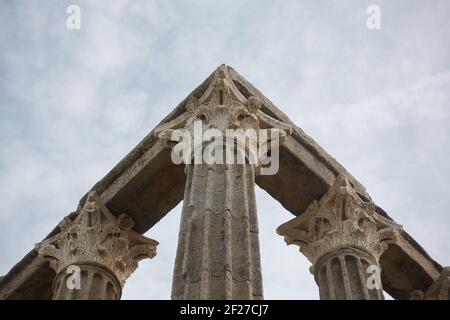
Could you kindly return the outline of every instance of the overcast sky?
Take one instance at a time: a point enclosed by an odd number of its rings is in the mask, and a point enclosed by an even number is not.
[[[367,189],[372,198],[398,222],[442,265],[450,265],[450,34],[450,1],[365,1],[361,0],[311,1],[161,1],[122,1],[2,0],[0,11],[0,274],[6,273],[67,214],[75,209],[80,198],[120,160],[166,115],[219,65],[226,62],[242,74],[354,175]],[[318,289],[308,269],[310,264],[294,246],[287,246],[274,229],[294,217],[258,187],[257,194],[265,298],[318,299]],[[145,235],[160,241],[155,259],[145,261],[125,284],[123,299],[169,299],[181,209],[179,205]],[[66,9],[71,3],[81,7],[81,30],[68,30]],[[381,30],[368,30],[366,9],[371,3],[381,7]]]

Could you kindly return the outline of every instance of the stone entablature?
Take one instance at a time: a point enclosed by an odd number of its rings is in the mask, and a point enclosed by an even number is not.
[[[420,290],[413,291],[410,298],[412,300],[450,300],[450,267],[444,267],[438,279],[427,289],[425,293]]]
[[[232,156],[224,158],[222,163],[185,162],[186,183],[172,289],[172,299],[263,299],[263,294],[255,194],[254,195],[255,178],[261,166],[260,155],[250,144],[261,142],[245,140],[232,152]],[[250,129],[258,135],[258,130],[264,128],[277,129],[284,134],[277,142],[282,143],[283,137],[291,133],[292,127],[275,119],[260,111],[261,103],[257,97],[252,96],[245,98],[235,86],[227,70],[225,66],[218,68],[214,79],[200,98],[189,97],[183,114],[155,129],[155,134],[166,147],[175,148],[178,141],[173,139],[175,130],[184,129],[192,139],[193,145],[188,154],[189,162],[198,150],[206,149],[218,141],[205,140],[196,130],[195,122],[200,124],[202,131],[211,130],[218,137],[228,138],[226,130],[238,130],[245,135]],[[231,147],[235,147],[240,141],[232,139]],[[223,152],[223,145],[219,144],[220,152]],[[243,158],[238,161],[237,153]]]
[[[65,236],[83,239],[83,227],[70,229],[79,216],[91,211],[92,199],[102,213],[106,226],[98,227],[99,232],[110,232],[119,238],[106,243],[131,248],[138,244],[149,245],[141,236],[178,204],[183,198],[192,200],[185,212],[199,219],[190,224],[191,228],[200,226],[212,236],[219,230],[238,230],[245,241],[245,251],[257,242],[257,222],[251,193],[244,202],[238,197],[221,197],[224,184],[245,180],[247,189],[252,191],[255,182],[293,214],[304,213],[287,224],[291,242],[298,244],[314,265],[313,270],[323,299],[378,299],[383,297],[380,291],[367,291],[363,284],[367,280],[366,265],[383,267],[383,287],[395,299],[408,299],[412,292],[427,299],[444,298],[448,284],[441,266],[432,259],[415,240],[389,218],[388,214],[373,204],[365,188],[332,157],[251,84],[232,68],[222,65],[185,99],[115,167],[92,188],[99,196],[83,196],[76,211],[49,235],[37,248],[32,250],[0,280],[0,299],[51,299],[54,273],[39,251],[52,261],[52,268],[59,272],[53,283],[54,298],[69,299],[118,299],[124,281],[136,266],[139,255],[107,246],[98,250],[85,249],[85,254],[72,254],[70,245],[61,244]],[[288,134],[280,149],[280,171],[274,176],[259,175],[260,165],[242,167],[216,166],[185,166],[175,166],[163,144],[174,146],[164,131],[179,128],[188,129],[194,120],[200,120],[206,128],[258,128],[283,127]],[[196,245],[204,241],[197,237],[190,242],[211,255],[202,255],[202,263],[195,266],[207,265],[213,267],[191,273],[191,279],[198,280],[198,275],[205,275],[206,282],[192,281],[192,288],[201,299],[208,299],[212,287],[222,288],[225,284],[227,297],[232,297],[229,289],[234,286],[240,297],[262,297],[262,293],[258,268],[254,268],[251,276],[245,260],[253,266],[259,265],[258,256],[248,254],[244,260],[217,277],[215,257],[218,241],[211,241],[204,236],[206,245]],[[64,272],[71,262],[81,267],[82,283],[88,284],[85,292],[67,291],[61,285],[69,275]],[[335,189],[330,188],[339,174],[345,174],[343,195],[328,203],[324,200],[314,201]],[[116,218],[105,207],[116,213],[125,212],[133,217],[135,232],[128,229],[130,219],[124,216]],[[309,225],[302,216],[313,217],[323,210],[319,218]],[[200,192],[209,181],[220,181],[205,192]],[[237,247],[241,241],[224,237],[225,242]],[[230,269],[238,270],[239,277],[230,276]],[[201,206],[200,202],[208,199],[209,203]],[[243,216],[244,223],[235,223]],[[204,214],[209,210],[216,215]],[[252,286],[240,285],[252,282]],[[249,210],[240,210],[248,205]],[[233,252],[243,252],[238,248]]]

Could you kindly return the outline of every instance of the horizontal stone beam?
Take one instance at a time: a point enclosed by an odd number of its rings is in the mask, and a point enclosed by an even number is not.
[[[101,180],[91,189],[96,191],[101,200],[114,215],[125,213],[132,217],[135,222],[133,229],[143,234],[162,218],[182,200],[185,181],[183,166],[174,166],[170,159],[170,152],[161,145],[151,132],[120,162]],[[229,72],[236,86],[245,97],[252,95],[259,97],[262,103],[262,111],[271,116],[292,126],[293,132],[280,149],[280,169],[275,176],[258,176],[255,182],[294,215],[298,215],[306,209],[312,201],[322,197],[340,173],[345,173],[356,191],[363,199],[371,200],[364,187],[333,158],[255,88],[229,66]],[[382,275],[383,287],[395,299],[407,299],[413,290],[424,290],[438,277],[442,267],[432,259],[427,254],[406,232],[402,232],[396,244],[391,244],[380,260],[383,271]],[[40,261],[34,249],[0,280],[0,299],[46,299],[51,297],[51,281],[54,277],[53,272],[46,263]],[[161,123],[168,122],[183,113],[186,98]],[[200,97],[211,80],[212,74],[188,96]],[[74,219],[87,197],[83,196],[76,212],[68,216]],[[377,208],[378,213],[392,220],[381,208]],[[52,236],[60,231],[56,227],[48,236]]]
[[[258,176],[257,181],[258,185],[267,191],[271,196],[277,200],[289,211],[295,215],[302,213],[314,199],[319,200],[326,192],[340,173],[345,173],[360,197],[366,200],[372,200],[362,184],[357,181],[352,175],[300,128],[295,125],[288,117],[250,83],[231,68],[230,74],[236,85],[240,89],[244,96],[254,95],[259,97],[263,104],[263,111],[283,122],[289,123],[293,128],[293,133],[282,146],[280,152],[280,171],[274,176]],[[403,230],[395,243],[390,244],[380,260],[382,271],[383,289],[395,299],[409,299],[410,294],[415,290],[425,291],[439,276],[442,269],[410,235]],[[393,220],[385,211],[377,206],[377,212],[388,219]]]

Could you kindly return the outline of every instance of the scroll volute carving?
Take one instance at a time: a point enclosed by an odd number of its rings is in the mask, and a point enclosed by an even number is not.
[[[282,129],[287,134],[291,134],[292,130],[291,126],[275,119],[264,113],[260,110],[261,106],[261,101],[259,97],[253,96],[245,98],[236,87],[228,72],[226,66],[221,66],[217,70],[213,80],[200,98],[190,96],[185,103],[185,112],[173,120],[163,124],[154,130],[154,134],[159,138],[166,141],[170,136],[172,130],[183,128],[193,132],[193,122],[199,119],[202,123],[203,129],[216,129],[224,132],[227,129],[244,129],[275,128]]]
[[[300,246],[300,251],[314,264],[322,255],[342,247],[356,247],[370,253],[378,260],[386,248],[388,241],[392,240],[393,235],[401,230],[401,226],[379,215],[376,211],[373,203],[362,200],[356,192],[345,175],[339,175],[327,193],[318,201],[314,201],[304,213],[282,225],[276,230],[279,234],[284,236],[287,244],[296,244]]]
[[[115,217],[100,201],[94,191],[90,192],[83,207],[73,222],[67,216],[59,225],[61,231],[56,235],[36,245],[39,255],[50,262],[50,266],[58,273],[70,265],[85,264],[96,264],[104,267],[116,275],[122,285],[129,276],[137,267],[140,260],[147,258],[153,258],[156,254],[157,241],[147,238],[131,230],[134,221],[125,214]]]

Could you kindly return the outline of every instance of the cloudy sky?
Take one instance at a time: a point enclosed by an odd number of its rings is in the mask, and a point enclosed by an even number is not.
[[[0,12],[0,204],[0,275],[6,273],[67,214],[75,209],[79,199],[121,159],[168,113],[221,63],[231,65],[259,89],[364,184],[374,200],[397,221],[441,264],[450,266],[450,19],[449,0],[417,1],[345,0],[277,1],[122,1],[2,0]],[[293,216],[262,190],[257,189],[265,298],[318,299],[318,290],[308,270],[309,264],[294,246],[287,247],[274,229]],[[145,235],[160,241],[157,258],[143,262],[137,272],[128,280],[123,293],[123,299],[169,299],[181,207],[179,206]],[[81,7],[81,30],[68,30],[66,9],[71,3]],[[368,30],[366,9],[371,3],[381,7],[381,30]]]

